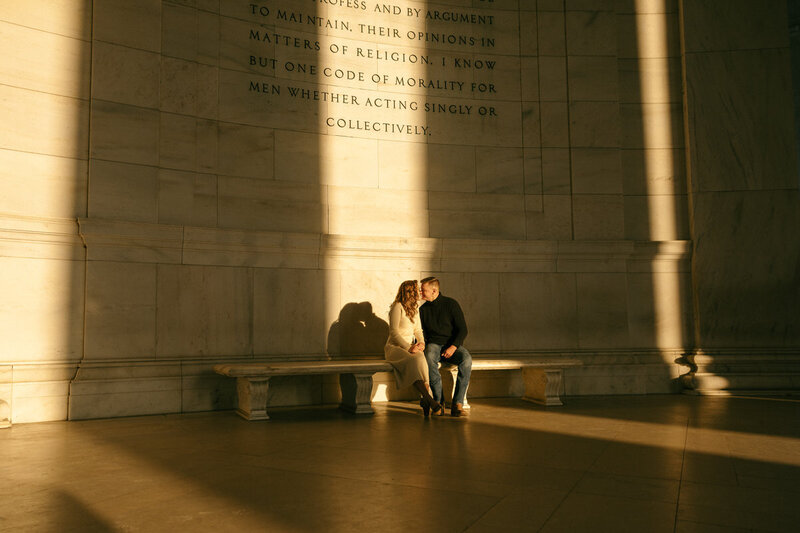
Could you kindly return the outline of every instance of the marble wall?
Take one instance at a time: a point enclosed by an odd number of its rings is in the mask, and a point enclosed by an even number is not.
[[[769,2],[769,10],[744,1],[685,4],[687,104],[692,204],[694,227],[694,278],[697,305],[696,344],[710,348],[796,348],[800,343],[800,207],[789,36],[785,1]]]
[[[774,128],[761,121],[768,145],[743,136],[732,153],[713,124],[715,118],[745,122],[756,114],[731,117],[723,101],[701,105],[710,113],[685,130],[678,1],[672,0],[519,0],[387,3],[355,0],[347,5],[283,0],[159,0],[87,2],[38,0],[0,7],[0,39],[8,51],[0,69],[0,159],[0,263],[3,294],[1,363],[11,371],[14,422],[231,408],[235,401],[232,383],[210,372],[216,362],[380,355],[386,335],[386,314],[400,281],[436,274],[444,292],[462,302],[470,329],[467,345],[475,355],[533,353],[582,358],[585,366],[567,373],[566,394],[674,392],[683,369],[673,361],[694,344],[694,312],[728,305],[718,324],[739,312],[729,290],[707,298],[726,277],[707,278],[734,241],[715,223],[721,215],[730,225],[741,211],[709,194],[726,193],[736,160],[747,154],[748,170],[730,182],[742,185],[753,218],[777,196],[766,192],[780,186],[793,135],[773,105]],[[764,45],[763,55],[775,61],[709,61],[698,29],[685,49],[690,111],[722,79],[738,83],[758,68],[773,81],[761,102],[780,102],[788,88],[778,49]],[[270,400],[275,406],[336,402],[337,380],[310,377],[277,379]],[[477,373],[470,389],[473,397],[520,394],[520,383],[508,373]],[[743,226],[736,240],[750,238],[763,264],[785,246],[778,237],[762,240]],[[412,396],[395,390],[390,374],[376,378],[375,400]],[[761,16],[748,31],[753,38],[766,38],[780,16]],[[746,270],[727,267],[731,283],[759,292],[762,288],[743,279]],[[771,219],[776,224],[794,220],[787,197]],[[790,256],[772,293],[786,290]],[[768,323],[773,315],[761,306],[748,315]],[[690,265],[693,245],[701,268],[694,282]],[[743,330],[725,344],[742,345],[750,335]],[[716,159],[695,148],[701,135]],[[702,27],[701,8],[685,13]],[[767,145],[782,157],[757,156]],[[690,229],[688,192],[695,195]],[[787,299],[774,313],[792,311]],[[743,23],[722,18],[719,28]]]

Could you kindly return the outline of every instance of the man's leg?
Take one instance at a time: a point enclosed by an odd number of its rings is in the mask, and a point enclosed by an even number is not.
[[[442,346],[434,343],[428,343],[425,347],[425,356],[428,364],[429,372],[429,383],[432,391],[432,395],[435,400],[440,403],[444,401],[442,389],[441,376],[439,372],[439,363]]]
[[[458,373],[454,390],[453,399],[453,404],[463,404],[466,393],[468,387],[471,374],[472,360],[471,355],[465,347],[461,346],[447,362],[458,366]]]

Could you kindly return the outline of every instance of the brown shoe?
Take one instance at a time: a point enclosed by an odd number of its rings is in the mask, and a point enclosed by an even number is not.
[[[451,409],[451,416],[456,417],[465,416],[466,414],[465,410],[463,409],[462,404],[458,403],[453,403]]]

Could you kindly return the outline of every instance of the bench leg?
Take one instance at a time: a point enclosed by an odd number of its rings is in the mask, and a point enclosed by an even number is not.
[[[342,397],[340,408],[346,411],[357,414],[372,414],[374,412],[371,406],[371,397],[373,385],[373,374],[349,374],[340,374],[339,378]]]
[[[549,406],[554,405],[563,405],[561,398],[563,391],[562,369],[549,369],[523,368],[522,371],[525,388],[523,399],[532,402]]]
[[[248,420],[264,420],[269,419],[266,409],[269,380],[269,377],[259,378],[249,378],[237,377],[237,383],[238,403],[237,414]]]

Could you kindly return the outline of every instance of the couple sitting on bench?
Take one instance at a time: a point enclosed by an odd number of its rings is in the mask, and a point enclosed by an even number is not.
[[[468,332],[463,313],[457,301],[439,293],[439,280],[430,276],[422,280],[420,286],[416,280],[403,281],[389,312],[390,333],[385,348],[385,358],[391,364],[398,389],[413,385],[421,395],[420,404],[425,415],[443,415],[446,407],[443,394],[439,362],[458,366],[458,371],[450,411],[451,416],[461,416],[465,414],[463,406],[472,368],[472,358],[463,344]],[[418,307],[419,299],[426,301]]]

